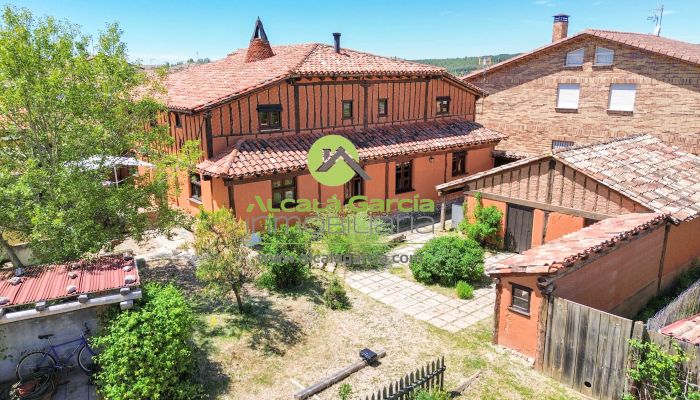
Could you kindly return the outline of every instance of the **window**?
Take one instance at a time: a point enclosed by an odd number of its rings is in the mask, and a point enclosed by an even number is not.
[[[566,110],[577,110],[579,101],[580,85],[578,84],[559,84],[558,88],[557,99],[557,109]]]
[[[174,113],[175,125],[175,126],[179,128],[182,127],[181,118],[180,114],[178,113]]]
[[[511,284],[511,289],[512,297],[510,309],[521,313],[530,314],[530,301],[532,289],[522,286],[515,284]]]
[[[594,64],[596,66],[610,66],[613,64],[614,56],[614,52],[613,50],[601,47],[596,47],[595,53]]]
[[[196,173],[190,173],[190,198],[197,201],[201,202],[201,176]]]
[[[608,110],[613,111],[633,112],[634,106],[636,94],[636,84],[611,84]]]
[[[388,99],[379,99],[378,102],[378,116],[387,116],[388,108]]]
[[[437,106],[437,114],[448,114],[449,112],[450,97],[448,96],[441,96],[436,98]]]
[[[364,195],[364,181],[359,175],[355,175],[345,186],[345,202],[347,203],[352,197],[356,196],[360,196]]]
[[[582,48],[567,53],[566,58],[565,65],[568,66],[582,66],[584,61],[584,48]]]
[[[273,207],[279,207],[284,199],[296,199],[296,182],[295,178],[288,178],[286,179],[276,180],[272,180],[272,203]]]
[[[277,104],[269,104],[265,105],[261,105],[257,106],[259,123],[260,130],[266,130],[281,129],[281,113],[282,109],[281,105]]]
[[[409,192],[413,190],[412,185],[412,161],[401,163],[396,163],[396,193],[402,193]]]
[[[342,118],[345,119],[351,119],[353,116],[353,104],[352,100],[343,100],[342,103]]]
[[[466,169],[467,151],[460,151],[452,153],[452,176],[457,176],[466,174]]]
[[[569,147],[574,146],[575,143],[573,141],[553,140],[552,139],[551,145],[551,149],[553,150],[565,148]]]

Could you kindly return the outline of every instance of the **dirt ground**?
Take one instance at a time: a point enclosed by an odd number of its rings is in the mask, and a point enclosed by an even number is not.
[[[445,389],[451,389],[478,370],[483,371],[462,398],[479,399],[560,399],[583,398],[535,371],[522,360],[508,352],[491,345],[491,320],[485,320],[475,327],[452,335],[373,300],[359,292],[348,289],[353,308],[345,311],[333,311],[322,305],[321,294],[330,274],[315,271],[310,282],[293,292],[278,294],[250,287],[245,297],[249,308],[244,316],[238,314],[231,299],[205,295],[193,275],[193,267],[183,260],[152,262],[141,270],[143,281],[171,281],[180,285],[187,291],[196,305],[201,319],[195,337],[202,348],[200,374],[215,399],[257,400],[290,399],[301,387],[309,385],[357,360],[359,350],[385,348],[387,355],[378,366],[365,368],[342,381],[351,385],[354,399],[360,399],[440,356],[444,356],[446,364]],[[338,399],[338,384],[312,398],[325,400]]]

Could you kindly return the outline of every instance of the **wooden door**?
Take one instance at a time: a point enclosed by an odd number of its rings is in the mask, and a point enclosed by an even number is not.
[[[530,248],[532,239],[533,213],[533,208],[509,204],[507,208],[507,219],[505,237],[505,250],[520,253]]]

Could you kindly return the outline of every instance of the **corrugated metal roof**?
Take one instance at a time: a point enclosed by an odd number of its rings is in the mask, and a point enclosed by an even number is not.
[[[84,294],[108,291],[120,288],[139,285],[139,275],[135,260],[131,257],[113,256],[105,256],[90,260],[82,260],[64,264],[44,265],[25,268],[24,274],[17,278],[19,282],[12,281],[15,276],[14,270],[0,271],[0,298],[9,299],[8,303],[0,305],[2,308],[72,297]],[[130,274],[134,281],[127,284],[126,279]],[[75,285],[75,290],[71,293],[68,288]]]

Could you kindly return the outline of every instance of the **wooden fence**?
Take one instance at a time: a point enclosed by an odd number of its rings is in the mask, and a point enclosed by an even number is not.
[[[627,371],[630,364],[630,339],[652,341],[668,351],[672,350],[672,343],[677,343],[691,358],[683,366],[690,384],[698,384],[700,377],[700,347],[651,331],[647,331],[643,323],[630,320],[567,300],[552,296],[549,299],[546,330],[544,338],[544,353],[539,368],[546,374],[579,392],[596,399],[619,399],[626,392],[630,391],[630,383],[627,378]]]
[[[436,390],[443,390],[444,384],[444,374],[446,367],[444,361],[444,356],[426,364],[426,366],[419,368],[402,378],[388,385],[374,393],[365,397],[365,400],[407,400],[414,399],[417,392],[421,390],[431,391]]]

